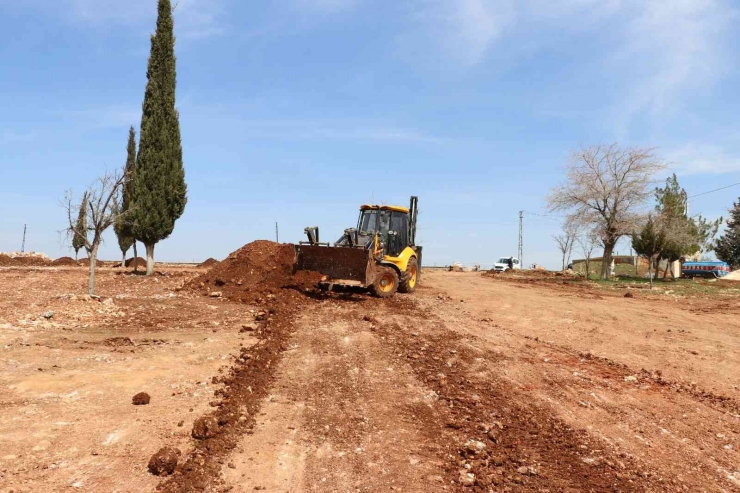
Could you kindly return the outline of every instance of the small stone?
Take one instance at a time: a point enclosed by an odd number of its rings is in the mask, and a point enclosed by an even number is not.
[[[184,421],[182,420],[176,425],[179,427],[183,427],[184,425]]]
[[[217,420],[211,416],[204,416],[197,419],[194,423],[191,435],[194,439],[206,439],[215,437],[220,429]]]
[[[236,466],[232,463],[234,462],[229,462],[227,466],[228,468],[232,469],[236,469]]]
[[[253,332],[257,330],[257,325],[253,324],[243,324],[240,331],[241,333],[248,332]]]
[[[259,311],[255,316],[255,320],[258,321],[265,321],[267,318],[267,313],[263,311]]]
[[[475,485],[475,475],[467,470],[463,469],[459,471],[460,477],[460,484],[465,487],[471,487]]]
[[[487,436],[492,442],[497,443],[500,435],[500,431],[494,427],[492,427],[487,431]]]
[[[214,298],[218,298],[222,297],[222,292],[218,291],[215,291],[210,293],[210,297]]]
[[[470,439],[466,444],[464,448],[467,453],[471,455],[477,455],[483,453],[486,449],[486,445],[482,442],[475,440]]]
[[[51,311],[47,311],[42,315],[43,317],[44,318],[48,320],[54,317],[55,313],[56,312]]]
[[[517,469],[517,472],[522,475],[526,475],[529,474],[529,468],[525,466],[522,466]]]
[[[632,292],[628,292],[623,296],[626,298],[634,298],[634,294]]]
[[[173,473],[178,463],[179,457],[181,454],[180,450],[170,447],[164,447],[151,457],[148,465],[148,469],[151,474],[158,476],[169,475]]]
[[[629,375],[629,376],[624,377],[624,381],[627,382],[631,382],[633,383],[638,381],[638,379],[637,377],[633,375]]]
[[[140,405],[148,405],[150,402],[150,395],[144,392],[142,392],[135,395],[132,400],[133,405],[139,406]]]

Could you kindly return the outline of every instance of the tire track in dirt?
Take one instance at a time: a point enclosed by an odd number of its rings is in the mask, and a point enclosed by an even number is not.
[[[581,430],[568,426],[546,405],[520,393],[506,381],[491,374],[489,365],[501,365],[505,358],[476,348],[463,337],[440,323],[428,311],[415,313],[415,302],[409,298],[385,301],[375,312],[388,314],[373,322],[374,330],[404,358],[418,378],[439,395],[438,411],[454,434],[453,439],[446,444],[450,449],[447,455],[456,459],[446,461],[445,478],[462,489],[485,492],[501,489],[515,491],[673,491],[672,487],[665,484],[626,457],[619,457],[602,441]]]
[[[444,432],[444,423],[435,417],[433,395],[415,379],[412,373],[394,363],[395,355],[369,329],[368,324],[354,313],[355,307],[373,301],[361,296],[358,303],[338,302],[332,298],[318,303],[297,321],[298,328],[279,370],[279,379],[263,409],[255,434],[244,438],[230,465],[223,469],[226,482],[233,492],[245,492],[260,488],[278,492],[299,491],[443,491],[438,430]]]

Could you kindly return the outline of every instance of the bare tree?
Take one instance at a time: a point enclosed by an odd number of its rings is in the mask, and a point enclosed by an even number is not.
[[[578,235],[578,227],[577,223],[570,221],[563,224],[563,232],[558,235],[552,235],[562,255],[562,270],[566,270],[566,265],[569,264],[575,242]]]
[[[634,232],[639,222],[641,209],[652,194],[650,186],[655,173],[665,168],[665,163],[654,154],[654,149],[638,148],[621,148],[615,143],[610,145],[598,145],[580,149],[571,153],[566,170],[566,183],[554,188],[547,200],[549,210],[569,213],[569,219],[595,231],[604,247],[604,253],[600,277],[606,281],[610,276],[610,268],[613,250],[619,239]]]
[[[68,226],[66,230],[68,239],[79,237],[84,238],[84,246],[89,253],[90,262],[89,273],[89,295],[95,295],[95,275],[98,251],[104,231],[114,224],[119,207],[118,200],[118,192],[124,181],[124,175],[119,172],[106,173],[87,189],[82,199],[87,201],[85,231],[78,231],[80,222],[73,216],[82,209],[82,203],[76,203],[71,189],[66,192],[62,204],[66,211],[68,220]],[[88,232],[93,236],[91,240]]]
[[[577,236],[576,240],[584,257],[585,270],[586,279],[590,280],[591,273],[590,269],[591,265],[591,260],[594,250],[598,247],[599,241],[597,234],[593,231],[588,232]]]

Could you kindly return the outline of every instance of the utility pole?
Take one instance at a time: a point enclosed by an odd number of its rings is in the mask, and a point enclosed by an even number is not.
[[[523,254],[523,223],[524,211],[519,211],[519,233],[518,252],[518,256],[521,268],[524,269]]]
[[[277,243],[279,243],[279,237],[278,222],[275,223],[276,242]]]
[[[24,229],[22,245],[21,253],[24,253],[25,251],[26,236],[27,228],[27,224],[24,224]]]

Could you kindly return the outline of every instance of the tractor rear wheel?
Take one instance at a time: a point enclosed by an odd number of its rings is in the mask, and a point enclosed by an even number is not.
[[[399,279],[398,275],[394,269],[389,267],[379,267],[376,277],[371,287],[373,293],[380,298],[390,298],[397,292],[399,285]]]
[[[409,261],[404,279],[400,283],[398,291],[402,293],[413,293],[416,287],[418,279],[418,262],[416,257],[412,257]]]

